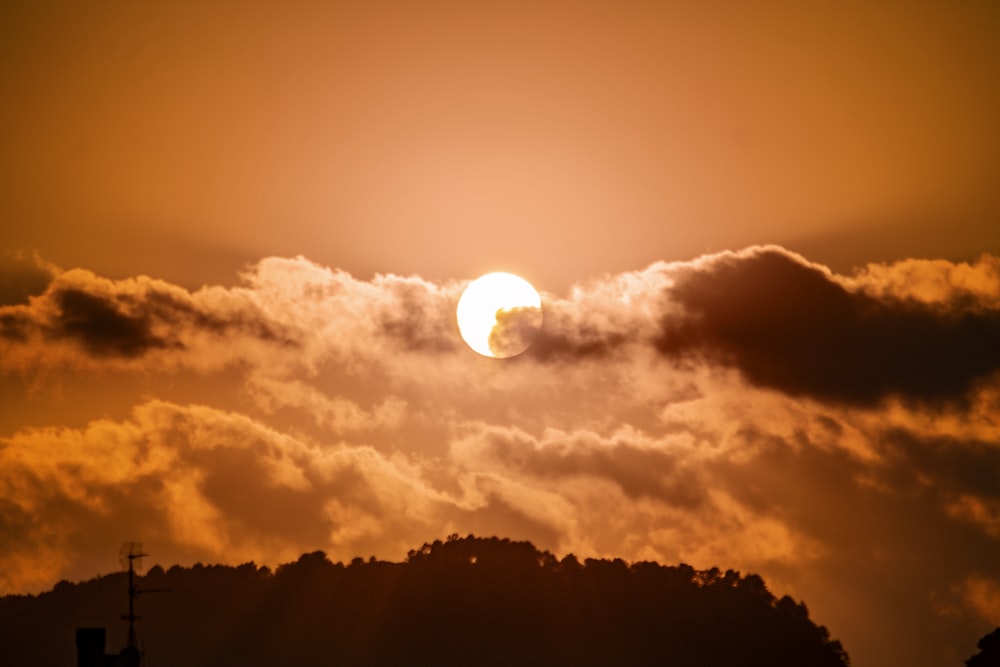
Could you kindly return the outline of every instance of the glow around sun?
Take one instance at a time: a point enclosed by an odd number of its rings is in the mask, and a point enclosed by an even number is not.
[[[476,352],[487,357],[504,358],[513,356],[525,351],[530,346],[542,324],[541,298],[530,283],[517,275],[503,272],[497,272],[484,275],[470,283],[463,293],[457,305],[456,314],[460,334],[467,344]]]

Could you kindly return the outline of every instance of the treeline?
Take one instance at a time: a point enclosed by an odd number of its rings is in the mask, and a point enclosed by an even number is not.
[[[805,604],[772,595],[759,576],[642,562],[564,558],[560,560],[526,542],[454,536],[410,552],[404,564],[357,559],[348,564],[334,563],[318,551],[272,570],[249,563],[239,566],[154,567],[141,578],[141,588],[171,591],[140,596],[138,632],[148,667],[401,666],[658,666],[719,667],[731,665],[841,667],[850,664],[841,644],[810,620]],[[127,625],[119,617],[127,608],[127,576],[120,572],[77,584],[61,582],[44,595],[0,597],[0,663],[7,665],[47,665],[67,667],[75,664],[74,628],[107,626],[109,653],[124,646]]]

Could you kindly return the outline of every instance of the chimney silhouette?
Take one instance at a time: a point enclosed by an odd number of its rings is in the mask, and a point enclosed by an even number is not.
[[[88,628],[76,628],[77,667],[104,667],[107,663],[105,655],[106,631],[104,627],[92,627]]]

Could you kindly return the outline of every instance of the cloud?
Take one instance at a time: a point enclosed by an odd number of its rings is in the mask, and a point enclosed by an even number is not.
[[[675,363],[705,364],[736,369],[751,383],[792,395],[861,406],[878,404],[893,396],[929,404],[960,400],[1000,368],[999,269],[991,258],[964,267],[910,261],[887,267],[871,267],[846,278],[777,247],[758,247],[735,253],[713,254],[688,263],[656,264],[643,271],[610,276],[577,286],[566,299],[546,295],[543,327],[526,356],[527,362],[564,364],[634,355],[636,348],[650,348]],[[114,282],[77,269],[57,275],[31,303],[0,307],[0,343],[5,347],[4,366],[22,372],[48,364],[192,367],[210,369],[243,362],[282,372],[313,372],[329,361],[356,373],[375,368],[407,381],[416,366],[440,363],[464,353],[452,313],[461,284],[436,285],[415,277],[377,276],[369,282],[298,259],[269,258],[248,269],[239,288],[208,287],[194,292],[144,277]],[[514,312],[511,325],[498,329],[519,341],[537,318],[535,313],[525,322]]]
[[[470,425],[468,432],[452,445],[454,456],[468,465],[484,466],[495,472],[502,469],[505,475],[515,479],[529,476],[556,484],[569,480],[583,478],[599,478],[615,485],[626,498],[634,499],[647,498],[674,505],[694,506],[704,499],[697,482],[691,475],[677,469],[679,453],[668,444],[652,440],[643,434],[626,428],[607,439],[589,431],[565,432],[548,428],[539,439],[519,429],[508,429],[485,425]]]
[[[774,245],[704,256],[691,262],[657,263],[642,271],[608,277],[575,288],[567,299],[546,299],[544,327],[527,357],[546,363],[569,363],[633,353],[635,347],[650,347],[677,363],[704,364],[735,369],[750,383],[792,395],[857,406],[875,406],[894,396],[931,405],[965,398],[1000,368],[1000,260],[986,256],[973,265],[911,260],[891,265],[871,265],[851,276],[842,276]]]
[[[856,277],[853,290],[825,269],[779,248],[765,247],[707,257],[678,273],[668,297],[683,308],[680,314],[665,318],[656,346],[664,355],[697,358],[738,369],[750,382],[786,393],[857,405],[873,405],[892,395],[932,403],[964,397],[971,388],[1000,369],[1000,308],[953,297],[958,291],[938,290],[939,301],[901,298],[886,286],[877,297],[861,288],[868,283]],[[888,285],[890,272],[878,272],[880,286]],[[905,264],[897,270],[912,275],[914,267]]]
[[[331,270],[300,258],[265,258],[241,276],[271,319],[289,326],[306,329],[338,349],[353,351],[375,339],[383,343],[413,351],[445,351],[457,349],[453,309],[462,286],[456,282],[438,285],[419,278],[379,274],[369,281],[360,280],[343,271]]]
[[[61,272],[59,268],[43,259],[36,254],[7,251],[0,253],[0,307],[28,303],[31,296],[35,296],[41,294],[54,276]]]
[[[582,360],[607,358],[627,347],[637,345],[649,345],[657,334],[664,316],[672,311],[665,295],[671,284],[671,274],[676,265],[658,263],[644,270],[603,277],[574,286],[566,299],[560,299],[549,296],[543,299],[543,327],[527,354],[528,358],[545,362],[563,362],[572,363]]]
[[[52,428],[29,429],[0,440],[0,495],[6,510],[0,526],[5,539],[0,554],[0,589],[9,593],[48,583],[55,572],[101,558],[100,552],[131,535],[160,544],[159,557],[221,561],[234,552],[271,563],[277,558],[293,558],[309,547],[343,547],[345,551],[374,545],[402,553],[436,525],[439,508],[454,503],[421,480],[421,471],[403,456],[387,457],[369,447],[319,443],[285,434],[244,415],[196,405],[185,406],[155,401],[137,405],[128,421],[94,420],[82,429]],[[47,569],[31,563],[36,554],[51,562]]]
[[[0,370],[25,373],[58,365],[59,370],[105,368],[186,368],[214,370],[236,363],[312,371],[316,364],[332,359],[350,367],[402,349],[414,354],[455,352],[458,348],[451,311],[457,283],[443,288],[416,278],[378,276],[371,282],[355,280],[346,273],[327,270],[302,259],[263,259],[243,275],[245,287],[205,287],[194,292],[146,277],[114,281],[77,269],[58,274],[28,303],[0,306],[0,343],[4,353]],[[25,278],[18,286],[27,290],[32,282]]]
[[[1000,308],[1000,257],[984,255],[972,263],[941,260],[909,259],[890,264],[869,264],[853,276],[839,279],[847,286],[856,290],[861,290],[878,298],[913,299],[927,304],[950,303],[992,309]]]
[[[297,380],[282,380],[260,375],[248,378],[247,390],[261,409],[270,414],[282,408],[294,408],[302,411],[313,419],[316,424],[326,431],[341,434],[362,432],[367,433],[378,430],[399,428],[407,407],[405,401],[394,397],[389,397],[368,411],[356,402],[341,396],[330,396],[313,386]]]
[[[42,294],[32,298],[29,304],[0,307],[0,344],[4,344],[3,370],[23,373],[57,367],[61,370],[102,368],[181,367],[219,368],[245,352],[247,342],[277,348],[297,346],[290,332],[266,318],[259,307],[245,290],[206,288],[192,294],[181,288],[145,277],[116,281],[101,278],[87,271],[76,269],[55,276]]]
[[[536,337],[543,322],[543,315],[541,309],[536,307],[517,307],[498,310],[496,314],[496,323],[489,334],[488,341],[489,348],[496,357],[507,357],[515,355],[528,348]]]
[[[166,347],[166,340],[153,334],[151,317],[145,313],[134,315],[121,311],[114,300],[94,295],[78,289],[62,289],[51,295],[59,311],[58,319],[54,326],[45,332],[49,337],[71,339],[81,343],[91,354],[130,357],[139,355],[153,348]]]
[[[570,433],[550,428],[536,436],[518,429],[470,423],[460,428],[451,448],[451,457],[463,474],[486,484],[492,492],[536,522],[551,525],[559,541],[553,546],[558,552],[596,553],[609,556],[626,552],[634,557],[673,561],[684,560],[704,564],[729,560],[737,553],[744,564],[757,566],[775,562],[800,562],[812,558],[818,548],[808,540],[800,540],[778,518],[766,516],[741,503],[716,482],[716,466],[730,458],[731,453],[721,448],[710,454],[693,448],[682,437],[655,437],[625,426],[608,435],[582,429]]]
[[[970,607],[976,611],[986,622],[992,625],[1000,625],[1000,580],[979,576],[971,576],[964,581],[963,592]]]

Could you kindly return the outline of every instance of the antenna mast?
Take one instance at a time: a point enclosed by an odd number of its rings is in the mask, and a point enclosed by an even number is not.
[[[141,569],[141,559],[148,554],[143,553],[141,543],[135,542],[126,542],[120,552],[120,561],[124,567],[127,562],[128,572],[129,609],[127,615],[122,616],[122,620],[128,620],[129,624],[127,647],[138,651],[135,627],[135,621],[140,619],[135,613],[135,602],[140,592],[135,581],[135,561],[139,560],[138,565]]]
[[[128,591],[129,599],[128,614],[120,617],[129,622],[127,644],[121,655],[124,659],[124,667],[137,667],[140,663],[142,654],[138,646],[137,635],[135,629],[135,621],[142,619],[135,612],[135,603],[140,593],[159,592],[165,592],[171,589],[141,589],[136,581],[136,570],[141,570],[142,566],[141,559],[148,555],[143,552],[141,543],[135,542],[125,542],[120,551],[120,563],[128,568]]]

